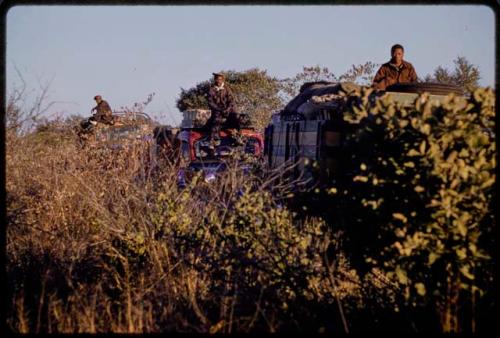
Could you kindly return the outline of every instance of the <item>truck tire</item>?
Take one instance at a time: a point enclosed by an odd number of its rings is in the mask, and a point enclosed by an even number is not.
[[[299,92],[300,93],[304,92],[307,89],[313,88],[320,87],[324,85],[332,84],[332,82],[326,81],[315,81],[313,82],[306,82],[300,87]]]
[[[427,92],[436,95],[446,95],[452,93],[458,95],[462,95],[464,94],[461,88],[455,85],[439,83],[425,82],[416,82],[412,83],[400,83],[389,86],[386,89],[387,92],[420,93]]]

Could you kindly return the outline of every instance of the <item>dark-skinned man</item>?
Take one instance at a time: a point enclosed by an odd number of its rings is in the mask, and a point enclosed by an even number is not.
[[[220,138],[219,133],[222,127],[239,130],[238,116],[235,110],[235,106],[234,97],[230,88],[225,83],[225,78],[223,74],[219,73],[213,73],[214,79],[214,84],[209,89],[207,97],[208,105],[211,111],[211,115],[206,124],[206,127],[210,129],[209,142],[209,147],[213,150],[220,142]],[[232,135],[239,144],[239,135]]]
[[[91,111],[92,112],[96,111],[96,113],[90,118],[93,120],[100,123],[107,124],[113,124],[113,119],[111,107],[109,105],[106,101],[102,99],[101,95],[96,95],[94,98],[97,104]]]
[[[84,132],[87,132],[91,131],[93,126],[97,125],[97,123],[101,123],[105,124],[110,125],[114,124],[114,120],[112,115],[112,111],[109,105],[100,95],[96,95],[94,98],[97,104],[94,108],[91,109],[91,113],[95,111],[97,112],[87,119],[82,121],[80,125]]]
[[[391,60],[380,67],[373,80],[373,88],[380,90],[385,90],[389,86],[398,83],[402,83],[417,82],[417,75],[412,64],[404,60],[403,61],[404,54],[404,50],[403,46],[399,44],[396,44],[391,47]]]

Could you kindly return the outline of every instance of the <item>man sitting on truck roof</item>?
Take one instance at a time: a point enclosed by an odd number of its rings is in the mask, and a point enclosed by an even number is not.
[[[404,54],[404,50],[403,46],[399,44],[396,44],[391,47],[391,60],[380,67],[373,80],[373,86],[375,89],[384,90],[389,86],[398,83],[417,82],[417,75],[412,64],[403,60]]]
[[[96,95],[94,98],[97,104],[94,108],[91,109],[91,113],[97,111],[92,116],[85,120],[81,122],[81,126],[83,130],[88,131],[92,129],[92,126],[98,124],[96,123],[101,123],[109,125],[114,125],[114,119],[112,113],[111,107],[109,105],[106,101],[102,99],[101,95]]]
[[[92,108],[91,112],[96,111],[96,113],[91,117],[97,122],[98,122],[106,124],[113,124],[113,119],[111,107],[109,105],[106,101],[102,99],[101,95],[96,95],[94,98],[97,104],[94,108]]]
[[[220,142],[220,138],[219,133],[223,124],[225,124],[229,121],[239,121],[235,109],[234,97],[231,90],[224,82],[225,78],[223,74],[219,73],[213,73],[214,77],[214,85],[209,88],[208,95],[208,104],[211,111],[211,115],[206,124],[206,127],[210,129],[209,142],[212,149]],[[239,125],[234,125],[230,128],[239,129]]]

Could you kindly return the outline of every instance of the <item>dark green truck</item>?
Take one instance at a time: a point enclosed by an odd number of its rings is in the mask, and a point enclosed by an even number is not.
[[[288,103],[284,109],[277,114],[273,115],[272,121],[265,130],[265,138],[264,153],[269,167],[286,169],[288,175],[295,179],[300,178],[308,182],[327,181],[335,179],[340,169],[339,161],[343,143],[347,134],[353,131],[351,126],[344,122],[343,116],[346,108],[344,98],[353,92],[359,92],[361,87],[352,83],[342,83],[314,82],[303,85],[298,95]],[[462,92],[457,86],[433,83],[409,83],[390,86],[386,91],[374,91],[370,96],[370,100],[376,100],[385,95],[389,95],[396,101],[404,105],[412,105],[419,95],[425,92],[429,93],[432,100],[442,101],[448,94],[453,93],[465,100]]]

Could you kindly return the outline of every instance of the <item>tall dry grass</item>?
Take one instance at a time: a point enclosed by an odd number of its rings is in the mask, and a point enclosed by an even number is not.
[[[147,162],[147,146],[138,144],[120,152],[98,147],[79,148],[70,128],[52,126],[24,136],[8,135],[6,145],[7,235],[8,325],[15,332],[157,332],[180,331],[223,333],[258,331],[307,330],[349,331],[349,311],[362,306],[362,283],[339,248],[340,241],[321,219],[297,217],[278,196],[286,196],[286,185],[272,183],[280,180],[278,173],[244,174],[235,163],[215,182],[208,184],[196,176],[184,190],[178,190],[176,182],[177,167],[159,159],[156,167]]]

